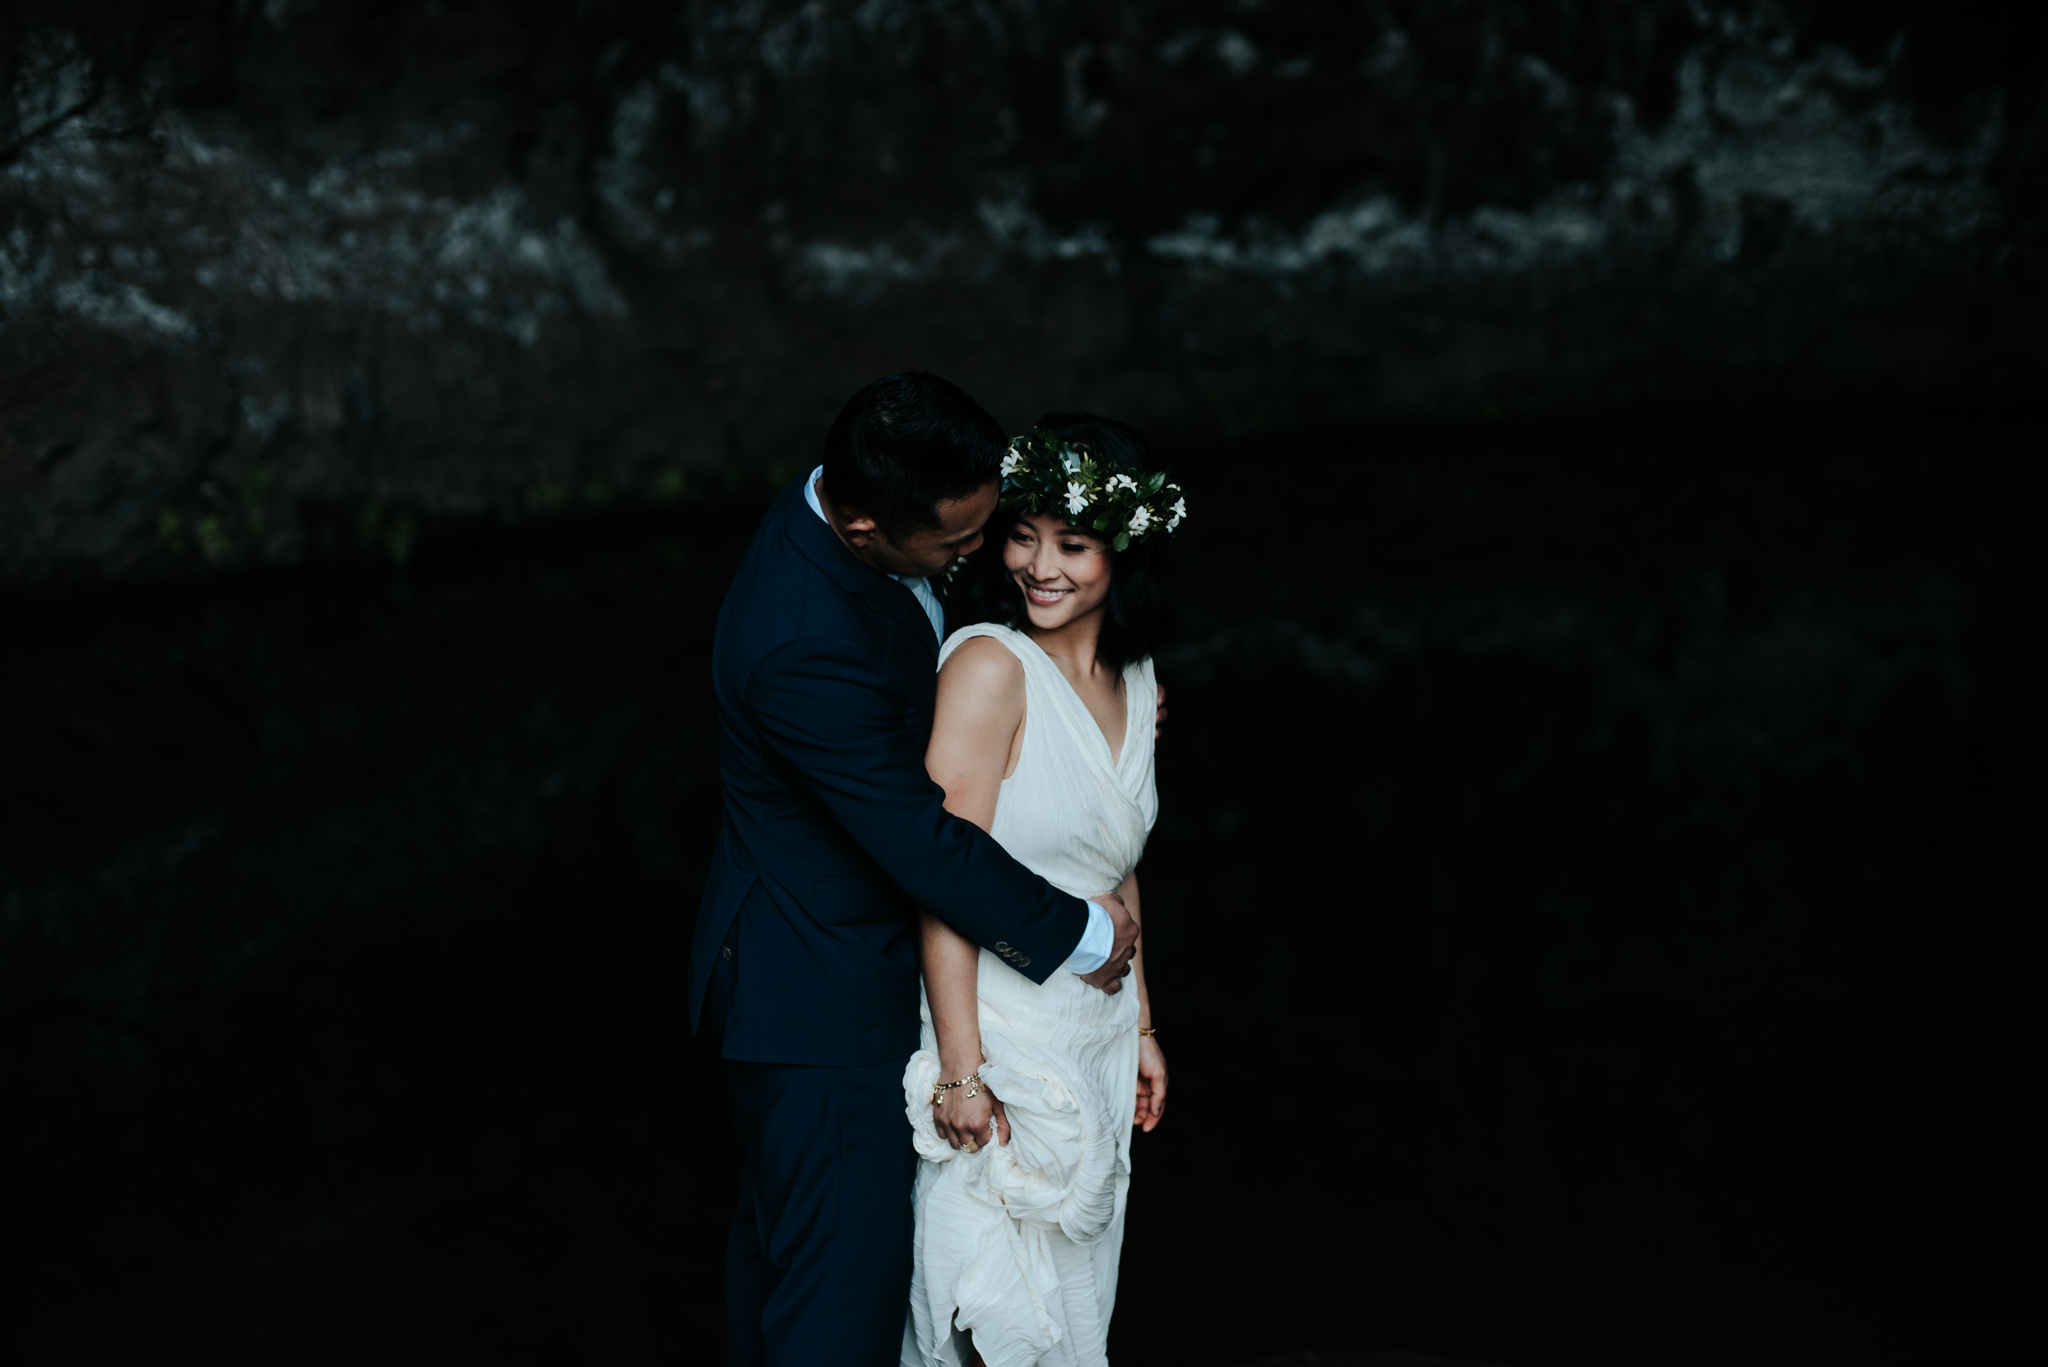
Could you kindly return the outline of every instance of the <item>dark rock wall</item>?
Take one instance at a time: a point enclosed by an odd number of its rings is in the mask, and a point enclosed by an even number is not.
[[[83,584],[339,557],[405,558],[421,537],[626,505],[744,495],[809,458],[836,403],[874,372],[917,364],[955,376],[1012,425],[1053,404],[1118,412],[1180,446],[1264,435],[1656,412],[1902,401],[1967,404],[2013,397],[2042,374],[2043,19],[1986,6],[1489,3],[933,4],[368,4],[321,0],[24,1],[8,8],[0,43],[0,576],[13,585]]]

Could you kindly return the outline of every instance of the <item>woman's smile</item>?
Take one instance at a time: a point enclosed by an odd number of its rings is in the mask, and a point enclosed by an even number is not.
[[[1006,535],[1003,548],[1003,565],[1022,594],[1034,628],[1043,631],[1065,630],[1102,609],[1110,581],[1110,562],[1101,539],[1048,515],[1028,514],[1019,518]]]

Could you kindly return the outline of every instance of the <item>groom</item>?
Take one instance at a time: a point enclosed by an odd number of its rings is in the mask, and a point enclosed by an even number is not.
[[[920,1038],[917,907],[924,906],[1037,982],[1070,970],[1106,992],[1119,990],[1139,929],[1115,895],[1084,903],[1025,870],[982,830],[948,813],[924,766],[945,617],[928,577],[975,549],[996,503],[1007,438],[998,424],[959,389],[933,375],[913,372],[879,378],[848,400],[826,438],[823,465],[785,488],[757,531],[720,611],[713,656],[725,817],[698,913],[691,960],[691,1019],[718,1028],[743,1152],[740,1196],[728,1243],[728,1314],[732,1364],[895,1364],[908,1305],[914,1164],[901,1075]]]

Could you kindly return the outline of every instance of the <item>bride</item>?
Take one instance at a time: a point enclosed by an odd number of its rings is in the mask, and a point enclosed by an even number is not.
[[[1114,1301],[1134,1124],[1150,1132],[1162,1119],[1168,1068],[1153,1032],[1142,948],[1121,992],[1104,993],[1061,971],[1038,987],[1012,968],[1007,944],[984,950],[929,914],[921,922],[925,996],[922,1046],[906,1067],[905,1092],[918,1154],[914,1270],[902,1362],[907,1367],[1102,1364]],[[986,552],[965,572],[970,625],[944,642],[927,766],[952,812],[985,828],[1020,862],[1064,890],[1086,898],[1112,890],[1142,919],[1136,867],[1157,812],[1153,770],[1155,683],[1150,655],[1164,620],[1153,561],[1159,543],[1186,515],[1178,486],[1144,469],[1149,445],[1133,428],[1104,418],[1051,415],[1013,445],[1003,467],[1003,493]]]

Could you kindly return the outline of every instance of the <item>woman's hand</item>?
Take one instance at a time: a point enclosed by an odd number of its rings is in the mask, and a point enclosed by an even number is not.
[[[1136,1108],[1134,1122],[1148,1133],[1158,1125],[1163,1117],[1168,1078],[1166,1062],[1155,1037],[1142,1035],[1139,1044],[1139,1059]]]
[[[972,1098],[966,1098],[964,1087],[948,1089],[934,1109],[934,1124],[938,1136],[954,1148],[969,1152],[987,1144],[990,1137],[992,1120],[997,1141],[1006,1144],[1009,1138],[1009,1127],[1001,1102],[984,1083]]]

